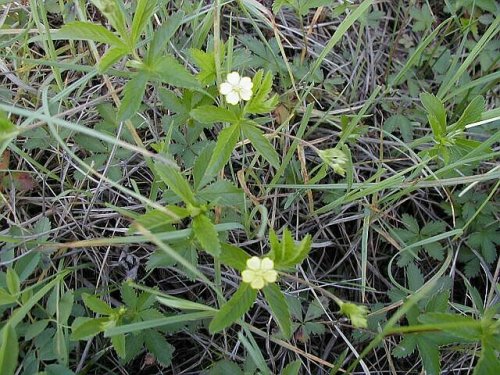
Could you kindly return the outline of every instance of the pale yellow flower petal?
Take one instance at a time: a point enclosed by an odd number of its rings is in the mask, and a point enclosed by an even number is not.
[[[260,276],[258,276],[254,278],[251,283],[251,287],[254,289],[261,289],[264,287],[265,283],[264,279]]]
[[[256,276],[256,275],[255,271],[251,270],[243,270],[241,276],[242,274],[242,278],[243,282],[249,283],[253,282],[252,281]]]
[[[226,95],[226,101],[230,104],[235,105],[239,103],[240,99],[240,98],[239,94],[235,91],[231,91],[230,93]]]
[[[240,76],[238,72],[232,72],[227,75],[227,79],[226,79],[228,83],[234,86],[239,85],[240,81]]]
[[[266,271],[267,270],[272,270],[274,267],[274,262],[268,257],[266,257],[262,259],[260,267],[261,269]]]
[[[220,89],[219,90],[222,95],[228,95],[232,90],[233,92],[233,86],[230,84],[226,82],[225,82],[220,85]]]
[[[252,80],[248,77],[242,77],[239,84],[241,89],[251,91],[252,87],[253,89],[253,84]]]
[[[241,99],[247,101],[251,99],[253,92],[252,94],[252,90],[244,89],[242,88],[239,93]]]
[[[269,270],[264,272],[263,272],[262,276],[267,283],[272,283],[276,282],[278,274],[277,273],[275,270]]]
[[[247,269],[253,270],[255,271],[259,271],[261,267],[261,259],[258,257],[254,256],[254,257],[249,258],[246,263]]]

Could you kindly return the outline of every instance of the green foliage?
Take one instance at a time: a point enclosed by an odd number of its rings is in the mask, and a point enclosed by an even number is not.
[[[274,262],[276,268],[281,269],[288,269],[300,264],[308,255],[311,248],[311,235],[306,236],[297,244],[293,239],[292,234],[288,228],[284,228],[283,235],[281,241],[278,238],[275,232],[272,229],[269,234],[270,247],[271,247],[270,251],[268,255]]]

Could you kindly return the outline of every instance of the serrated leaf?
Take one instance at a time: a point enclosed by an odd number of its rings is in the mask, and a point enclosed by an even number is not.
[[[0,111],[0,153],[4,154],[3,153],[11,140],[15,138],[19,132],[18,131],[16,126],[5,116],[3,112]]]
[[[146,59],[146,64],[149,65],[159,58],[164,52],[165,47],[183,22],[185,13],[182,11],[178,11],[166,19],[163,23],[154,33],[153,38],[149,46]]]
[[[216,333],[228,327],[243,316],[252,306],[257,296],[257,290],[251,288],[249,283],[242,283],[238,289],[228,302],[225,303],[216,314],[210,324],[209,329],[211,333]]]
[[[283,370],[281,374],[284,375],[299,375],[299,373],[301,366],[301,362],[299,359],[288,364]]]
[[[210,369],[207,373],[207,375],[243,375],[243,373],[239,366],[235,363],[228,360],[222,360],[220,361],[219,361],[212,367]]]
[[[413,353],[416,348],[417,342],[414,334],[409,334],[404,336],[404,337],[401,341],[392,351],[392,355],[397,358],[404,358],[408,356]]]
[[[213,105],[203,105],[191,110],[190,115],[193,118],[197,121],[204,124],[212,124],[218,122],[222,123],[225,122],[234,123],[238,121],[237,116],[231,111],[224,108],[217,107]]]
[[[158,0],[138,0],[133,19],[132,23],[131,34],[131,40],[132,44],[136,44],[139,39],[140,35],[146,26],[155,10]]]
[[[185,67],[178,62],[175,58],[169,55],[156,58],[152,63],[147,66],[148,70],[154,75],[155,79],[176,87],[192,89],[196,90],[202,88],[195,76],[188,72]]]
[[[6,280],[7,288],[10,294],[12,295],[16,295],[20,293],[20,280],[15,270],[11,268],[8,268],[6,274]]]
[[[284,296],[280,289],[276,284],[272,283],[264,287],[263,290],[266,300],[271,308],[272,314],[277,322],[284,337],[288,339],[292,335],[291,318],[289,309]]]
[[[115,28],[123,38],[126,38],[128,35],[126,24],[126,17],[122,8],[117,0],[90,0],[100,11],[107,19],[111,25]]]
[[[66,23],[61,29],[51,34],[51,39],[56,40],[62,39],[67,40],[89,40],[110,45],[110,46],[125,50],[129,52],[128,46],[116,35],[103,26],[89,22],[75,21]]]
[[[112,307],[108,305],[108,304],[97,297],[86,293],[85,292],[82,296],[84,302],[87,307],[94,312],[98,314],[109,315],[113,314],[114,312]]]
[[[200,214],[193,218],[192,226],[194,234],[196,238],[201,245],[203,249],[213,256],[218,257],[221,251],[221,247],[220,242],[218,237],[218,233],[213,223],[205,214]]]
[[[126,355],[125,337],[122,333],[122,335],[118,335],[114,336],[111,337],[111,342],[115,351],[118,355],[119,357],[123,359]]]
[[[464,130],[466,125],[479,121],[483,112],[485,111],[485,99],[481,96],[476,96],[470,103],[466,108],[460,118],[452,127],[457,130]]]
[[[443,324],[442,329],[443,331],[466,340],[479,340],[482,334],[481,323],[479,321],[467,316],[449,313],[433,312],[429,312],[418,317],[418,321],[423,324],[434,324],[438,325]],[[450,327],[450,323],[454,323],[454,325]]]
[[[219,260],[221,263],[236,269],[241,272],[246,269],[246,263],[250,256],[242,249],[236,246],[229,244],[223,243],[221,246],[221,252],[219,256]]]
[[[148,351],[154,355],[158,362],[165,366],[170,366],[175,349],[165,338],[162,334],[154,330],[148,330],[144,337],[144,341]]]
[[[247,113],[258,114],[263,114],[272,111],[277,104],[278,100],[277,94],[270,98],[268,98],[270,93],[271,93],[273,81],[273,77],[271,72],[267,72],[265,76],[262,70],[259,70],[254,76],[252,81],[253,85],[254,94],[245,106],[245,110]]]
[[[215,147],[215,142],[210,142],[206,144],[206,145],[198,155],[194,163],[193,169],[194,189],[198,190],[202,188],[211,180],[209,179],[204,179],[205,174],[212,155]]]
[[[484,345],[481,350],[480,357],[473,371],[473,375],[490,375],[497,374],[500,367],[500,362],[494,348]]]
[[[135,75],[124,87],[124,94],[118,113],[117,117],[118,123],[129,119],[137,113],[142,102],[147,83],[149,78],[147,73],[142,71],[138,71]]]
[[[243,191],[235,186],[232,182],[225,180],[219,180],[209,185],[197,192],[197,196],[206,201],[212,204],[216,203],[217,205],[224,206],[241,206],[244,202],[244,196]]]
[[[405,116],[399,114],[388,117],[385,121],[383,125],[384,130],[391,133],[395,130],[398,129],[402,137],[405,142],[409,142],[413,140],[413,127],[411,121]]]
[[[435,344],[430,341],[426,340],[426,338],[417,336],[416,339],[418,348],[426,374],[431,375],[440,375],[440,359],[439,350]]]
[[[167,186],[179,197],[186,203],[196,207],[198,204],[190,185],[183,175],[179,171],[178,169],[170,165],[165,164],[161,163],[155,163],[155,170],[158,175]]]
[[[91,318],[76,318],[73,323],[72,326],[71,340],[77,341],[80,340],[86,340],[94,336],[103,331],[103,324],[107,323],[110,320],[107,318],[99,318],[95,319]]]
[[[234,124],[226,128],[221,131],[218,136],[217,142],[212,155],[204,177],[205,181],[210,178],[216,175],[227,163],[230,159],[231,154],[239,138],[240,132],[240,124]]]
[[[19,346],[16,332],[10,323],[6,323],[2,330],[2,343],[0,349],[0,373],[3,375],[14,375],[18,362]]]
[[[123,57],[128,54],[128,49],[119,47],[112,47],[102,56],[97,66],[98,72],[102,73],[106,72],[109,68]]]
[[[449,290],[445,290],[443,291],[433,295],[429,300],[426,306],[425,311],[428,312],[444,312],[447,310],[448,304],[450,297],[450,292]]]
[[[72,291],[68,291],[60,298],[58,306],[58,322],[61,324],[66,325],[71,314],[74,302],[74,296]]]
[[[274,168],[279,169],[280,163],[280,159],[278,154],[268,139],[264,136],[262,131],[255,126],[248,122],[245,122],[242,126],[243,133],[245,137],[249,139],[252,144],[261,156],[269,162]]]
[[[213,83],[216,79],[216,73],[215,54],[212,52],[206,52],[198,49],[190,49],[190,54],[193,58],[196,64],[200,69],[198,74],[198,78],[203,85],[208,85]]]
[[[423,93],[419,96],[423,105],[427,111],[428,117],[430,123],[435,137],[444,136],[446,132],[446,112],[443,104],[440,99],[433,95],[428,93]]]
[[[409,263],[407,267],[407,271],[408,289],[415,291],[417,290],[423,285],[425,281],[423,276],[419,268],[413,263]]]
[[[184,104],[181,100],[175,93],[170,90],[168,90],[161,86],[158,91],[158,95],[164,107],[169,110],[176,113],[183,113],[187,110]]]

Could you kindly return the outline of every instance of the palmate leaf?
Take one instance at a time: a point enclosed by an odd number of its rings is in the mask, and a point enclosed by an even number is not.
[[[145,61],[147,65],[150,65],[164,54],[165,47],[183,22],[185,13],[182,11],[178,11],[177,13],[173,14],[166,20],[163,23],[154,33],[153,38],[149,46],[146,57]]]
[[[254,76],[252,81],[254,94],[245,106],[245,112],[253,114],[263,114],[271,112],[276,106],[278,102],[278,97],[279,96],[275,95],[269,98],[272,88],[273,80],[273,76],[271,72],[267,72],[265,76],[263,71],[259,70]]]
[[[121,6],[118,0],[91,0],[91,1],[107,19],[111,25],[115,28],[122,37],[127,39],[128,35],[126,23],[126,17],[124,11]]]
[[[215,52],[206,52],[199,49],[194,49],[190,49],[190,54],[194,60],[196,64],[200,69],[198,74],[198,78],[201,83],[205,85],[209,85],[213,83],[216,79],[216,75]]]
[[[228,302],[225,303],[216,314],[210,324],[209,329],[211,333],[216,333],[228,327],[243,316],[250,308],[253,304],[257,296],[257,290],[251,288],[249,283],[242,283],[238,289]]]
[[[231,123],[235,123],[238,121],[238,117],[231,111],[224,108],[217,107],[212,105],[203,105],[193,109],[190,113],[191,117],[197,121],[203,124],[212,124],[217,122],[222,123],[226,122]]]
[[[194,75],[193,75],[171,55],[165,55],[160,57],[159,57],[147,65],[147,69],[153,76],[156,80],[176,87],[197,90],[201,89],[200,84]]]

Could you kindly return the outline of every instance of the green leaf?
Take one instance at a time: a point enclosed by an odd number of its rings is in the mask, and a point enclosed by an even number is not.
[[[97,297],[86,293],[85,293],[81,295],[86,306],[94,312],[98,314],[109,315],[113,314],[114,312],[113,308],[103,301]]]
[[[70,338],[75,341],[82,340],[87,340],[91,338],[99,333],[103,331],[103,325],[108,322],[109,322],[109,318],[99,318],[95,319],[91,318],[80,318],[76,318],[72,325],[72,332]]]
[[[422,93],[420,96],[421,101],[425,109],[427,110],[428,118],[434,134],[434,137],[444,136],[446,132],[446,112],[443,104],[441,100],[435,96],[431,94],[427,93]]]
[[[161,26],[154,32],[153,38],[149,47],[147,54],[146,61],[145,59],[147,65],[151,65],[155,61],[164,53],[165,47],[168,43],[179,27],[183,22],[185,13],[182,11],[178,11],[177,13],[173,14],[165,20]]]
[[[275,95],[268,99],[269,94],[271,93],[273,81],[273,77],[271,72],[267,72],[265,76],[262,70],[259,70],[254,76],[252,81],[253,85],[254,94],[245,106],[245,112],[253,114],[264,114],[272,111],[276,106],[278,102],[278,97],[279,96]]]
[[[116,47],[112,47],[103,55],[97,66],[98,72],[102,73],[106,72],[112,65],[118,61],[129,52],[127,48]]]
[[[103,26],[88,22],[74,21],[66,24],[56,32],[51,35],[51,39],[56,40],[62,39],[66,40],[89,40],[110,45],[110,46],[129,51],[128,46],[117,36]]]
[[[249,284],[245,283],[242,283],[239,288],[229,301],[224,304],[216,314],[210,324],[209,329],[211,333],[216,333],[228,327],[243,316],[252,306],[257,296],[257,290],[251,288]]]
[[[300,367],[301,369],[301,361],[299,360],[297,360],[290,363],[285,367],[281,373],[283,375],[299,375]]]
[[[6,148],[11,141],[11,140],[15,138],[19,132],[14,124],[5,116],[3,112],[0,111],[0,153],[2,155]]]
[[[240,129],[240,125],[236,123],[224,129],[219,133],[216,145],[215,147],[205,174],[204,179],[205,180],[214,176],[226,165],[230,158],[232,152],[239,138]]]
[[[210,369],[207,373],[207,375],[242,375],[244,374],[240,368],[237,364],[228,360],[222,360],[220,361],[219,361],[212,367]]]
[[[91,0],[92,2],[108,20],[110,24],[114,27],[123,38],[127,38],[128,32],[126,25],[126,17],[122,8],[117,0]]]
[[[428,341],[425,337],[421,337],[417,336],[417,345],[423,365],[427,375],[440,375],[440,358],[439,351],[436,345],[430,341]]]
[[[257,127],[253,125],[249,122],[245,122],[242,126],[244,136],[250,140],[252,144],[261,156],[265,158],[274,168],[279,169],[280,165],[280,160],[279,156],[274,147],[270,142]]]
[[[276,320],[280,328],[282,333],[287,339],[291,337],[292,333],[292,329],[290,312],[284,296],[280,289],[275,283],[266,285],[263,290],[265,297],[271,308],[272,314]]]
[[[157,80],[180,88],[185,88],[197,90],[201,88],[199,83],[195,76],[188,72],[185,67],[178,62],[175,58],[169,55],[156,58],[152,63],[147,66],[148,70],[152,73]]]
[[[159,97],[164,107],[169,110],[176,113],[184,113],[186,110],[185,106],[177,95],[171,91],[161,87],[158,91]]]
[[[15,330],[10,323],[6,323],[2,330],[2,344],[0,348],[0,373],[3,375],[14,375],[17,366],[17,362],[19,351],[19,347]]]
[[[411,142],[413,139],[413,127],[411,121],[405,116],[399,114],[388,117],[385,121],[383,125],[384,130],[390,133],[397,129],[398,129],[402,137],[405,142]]]
[[[418,268],[413,262],[408,264],[407,269],[408,288],[412,291],[416,291],[423,285],[425,281],[423,276],[419,268]]]
[[[2,288],[0,288],[0,306],[11,304],[16,302],[17,300],[18,299],[14,296],[13,296],[4,289]]]
[[[117,119],[120,122],[124,121],[129,119],[137,113],[141,104],[149,77],[147,73],[140,70],[124,87],[124,95],[118,112]]]
[[[211,181],[211,177],[205,178],[205,177],[209,162],[214,150],[215,146],[215,142],[208,142],[198,155],[194,163],[192,174],[193,174],[194,184],[194,189],[198,190],[202,188]]]
[[[476,122],[481,120],[481,116],[485,110],[485,99],[481,96],[476,96],[470,103],[466,108],[463,113],[459,120],[453,125],[453,129],[464,130],[466,125]]]
[[[172,345],[168,343],[164,336],[157,331],[153,330],[147,330],[144,336],[144,341],[147,348],[163,366],[171,366],[172,356],[175,349]]]
[[[234,123],[238,121],[238,117],[231,111],[224,108],[217,107],[212,105],[205,105],[197,107],[190,112],[190,116],[200,123],[207,124],[212,124],[218,122],[225,122]]]
[[[218,257],[221,251],[221,247],[217,232],[213,223],[205,214],[200,214],[193,218],[192,226],[194,234],[196,238],[201,245],[203,249],[213,256]]]
[[[133,19],[132,24],[131,40],[132,44],[136,44],[140,36],[147,24],[149,20],[154,12],[157,5],[158,0],[138,0]]]
[[[441,329],[446,332],[466,340],[480,340],[482,333],[481,326],[481,322],[470,317],[456,314],[435,312],[429,312],[418,317],[418,321],[423,324],[443,325]],[[450,323],[454,323],[451,326]]]
[[[124,359],[126,356],[125,337],[124,333],[120,335],[112,336],[111,338],[111,342],[113,346],[114,349],[120,358]]]
[[[58,361],[61,363],[67,364],[68,360],[68,350],[66,342],[66,336],[65,336],[63,328],[60,326],[58,326],[56,332],[54,339],[54,351],[57,356]]]
[[[211,53],[196,49],[193,48],[189,51],[194,60],[196,64],[200,69],[200,71],[198,74],[198,78],[203,85],[209,85],[213,83],[216,79],[216,72],[215,55],[212,51]]]
[[[226,206],[241,206],[244,202],[244,196],[243,191],[235,186],[232,182],[225,180],[219,180],[197,192],[197,196],[206,201],[212,204],[216,203],[217,205]]]
[[[500,363],[494,348],[488,347],[490,346],[483,345],[480,355],[479,359],[474,370],[473,375],[490,375],[497,374],[500,367]]]
[[[299,244],[295,242],[289,229],[285,227],[281,242],[277,238],[275,233],[271,230],[269,234],[271,248],[269,255],[274,262],[276,268],[290,268],[302,262],[308,255],[311,248],[311,235],[306,235]]]
[[[416,348],[417,345],[416,336],[415,334],[408,334],[404,336],[404,337],[401,341],[392,351],[392,355],[397,358],[404,358],[408,356],[413,353]]]
[[[194,206],[199,205],[190,186],[188,182],[184,177],[179,171],[179,170],[170,165],[165,164],[161,163],[155,163],[155,170],[158,175],[167,186],[179,197],[187,204]]]
[[[71,314],[71,313],[73,306],[74,300],[74,296],[72,291],[68,291],[60,298],[58,306],[58,323],[64,325],[66,325]]]
[[[16,295],[20,293],[20,280],[15,270],[11,268],[7,268],[6,278],[6,282],[8,290],[11,295]]]
[[[246,263],[250,256],[250,255],[240,248],[236,246],[226,243],[222,243],[221,248],[221,252],[219,256],[219,260],[221,263],[236,269],[241,272],[246,269]]]

